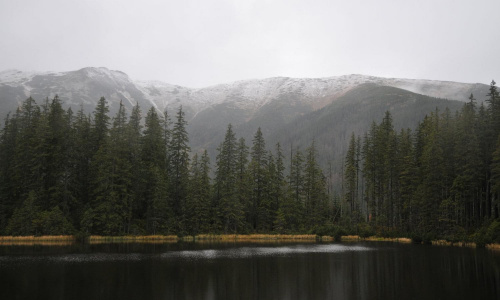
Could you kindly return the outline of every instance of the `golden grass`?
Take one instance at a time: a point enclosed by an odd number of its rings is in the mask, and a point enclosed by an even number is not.
[[[60,235],[58,236],[0,236],[0,242],[9,241],[74,241],[75,237],[71,235]]]
[[[488,244],[485,246],[486,248],[491,250],[500,251],[500,244],[496,243],[492,244]]]
[[[332,242],[334,241],[334,237],[330,236],[322,236],[318,238],[320,239],[319,240],[323,242]]]
[[[365,238],[361,237],[357,235],[348,235],[346,236],[341,236],[340,240],[345,242],[362,241],[378,241],[389,242],[408,243],[412,243],[412,240],[408,238],[401,238],[403,237],[395,238],[388,238],[373,236]]]
[[[340,241],[358,241],[363,240],[360,236],[356,235],[349,235],[345,236],[342,236],[340,237]]]
[[[174,235],[159,235],[137,236],[97,236],[93,235],[88,238],[90,244],[114,243],[138,243],[136,242],[143,243],[167,243],[178,242],[179,238]]]
[[[372,236],[374,237],[369,237],[364,240],[371,241],[385,241],[390,242],[407,243],[412,243],[412,240],[408,238],[388,238],[380,237]]]
[[[444,246],[466,247],[476,248],[476,244],[472,242],[462,242],[464,241],[458,242],[452,242],[445,240],[435,240],[431,241],[432,246],[433,245]]]
[[[0,236],[0,246],[32,246],[36,245],[49,246],[62,246],[69,245],[73,244],[76,240],[74,236],[66,235],[61,235],[57,236]]]
[[[231,242],[236,241],[240,242],[261,241],[316,241],[317,237],[316,235],[286,235],[258,234],[250,234],[246,235],[230,234],[215,235],[209,234],[203,234],[195,236],[194,241],[229,241]]]

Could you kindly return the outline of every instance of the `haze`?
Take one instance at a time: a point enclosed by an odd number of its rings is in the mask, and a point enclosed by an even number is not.
[[[355,73],[387,77],[420,78],[452,81],[489,83],[493,78],[499,78],[500,62],[500,42],[498,31],[500,27],[500,0],[452,1],[293,1],[289,0],[255,1],[110,1],[18,0],[0,2],[0,70],[11,69],[42,71],[68,71],[90,66],[100,66],[123,71],[134,79],[155,80],[191,87],[200,87],[237,80],[278,76],[301,77],[325,77]]]

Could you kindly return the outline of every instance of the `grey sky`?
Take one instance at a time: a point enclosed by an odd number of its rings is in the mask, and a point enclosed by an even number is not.
[[[287,0],[198,1],[112,0],[0,0],[0,70],[15,68],[23,70],[51,71],[67,71],[89,66],[103,66],[125,72],[134,79],[155,80],[192,87],[198,87],[244,79],[278,76],[303,77],[326,77],[353,73],[389,77],[420,78],[456,81],[489,83],[493,78],[500,82],[500,0],[472,0],[468,1],[428,0],[303,1]]]

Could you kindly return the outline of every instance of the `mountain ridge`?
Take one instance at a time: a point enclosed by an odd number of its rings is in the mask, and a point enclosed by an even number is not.
[[[486,85],[477,83],[465,83],[419,79],[388,78],[356,74],[317,78],[269,77],[271,78],[242,80],[199,88],[190,88],[158,81],[149,81],[133,80],[124,72],[103,67],[87,67],[75,71],[61,72],[25,72],[17,70],[7,70],[0,72],[0,97],[6,92],[1,90],[10,88],[10,95],[15,94],[17,105],[28,97],[41,98],[52,97],[56,94],[70,105],[87,104],[96,103],[100,96],[108,96],[111,106],[115,108],[120,99],[127,103],[129,107],[137,103],[155,107],[160,111],[171,110],[181,105],[191,112],[191,119],[207,107],[231,101],[240,108],[253,111],[279,98],[293,95],[314,110],[324,107],[353,88],[364,83],[372,83],[400,88],[428,96],[453,100],[466,101],[470,94],[485,89]],[[106,95],[90,97],[99,91]],[[89,89],[97,87],[95,93]],[[0,99],[4,102],[9,100]]]
[[[213,162],[217,147],[222,140],[228,124],[232,124],[236,134],[250,143],[257,128],[261,127],[265,138],[269,138],[268,149],[272,149],[278,140],[285,149],[298,146],[303,149],[315,137],[324,168],[332,160],[339,174],[347,140],[352,132],[360,134],[368,129],[372,121],[378,122],[385,110],[395,113],[395,127],[415,126],[425,115],[437,108],[442,110],[447,107],[454,111],[460,108],[472,92],[480,103],[485,100],[489,85],[427,80],[395,79],[355,74],[322,78],[303,78],[275,77],[263,79],[243,80],[196,89],[155,81],[134,81],[124,72],[100,68],[84,68],[76,71],[38,73],[13,70],[0,72],[0,113],[4,116],[10,111],[14,111],[27,97],[32,96],[40,104],[43,99],[49,99],[58,94],[65,107],[82,108],[90,115],[102,95],[108,100],[111,118],[116,114],[120,100],[129,111],[137,102],[143,110],[143,117],[151,106],[160,112],[167,111],[172,117],[181,105],[188,121],[187,129],[193,153],[207,149]]]

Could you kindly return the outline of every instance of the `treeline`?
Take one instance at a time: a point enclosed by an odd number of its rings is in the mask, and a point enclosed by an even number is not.
[[[342,217],[343,224],[352,225],[368,222],[382,234],[407,235],[420,239],[444,238],[466,240],[471,238],[480,243],[491,241],[500,242],[499,200],[500,186],[500,95],[493,80],[487,98],[487,106],[477,105],[473,95],[460,111],[453,114],[447,109],[443,112],[435,111],[426,116],[414,131],[407,129],[396,132],[393,127],[391,114],[387,112],[380,124],[373,123],[370,129],[363,138],[352,135],[344,166],[344,191]]]
[[[134,107],[129,116],[121,103],[116,116],[110,117],[107,101],[101,97],[92,114],[87,115],[82,108],[75,115],[71,108],[64,111],[58,96],[38,106],[31,97],[24,101],[14,114],[7,116],[0,134],[0,235],[98,234],[103,235],[145,234],[175,234],[276,232],[283,233],[314,232],[326,224],[332,223],[337,211],[329,199],[325,177],[319,166],[314,142],[303,152],[294,149],[287,160],[278,143],[272,151],[268,151],[260,128],[256,133],[249,147],[243,138],[238,139],[229,124],[224,140],[219,147],[216,161],[212,169],[207,152],[191,155],[184,113],[180,107],[173,122],[166,113],[160,115],[154,107],[150,109],[143,120],[139,105]],[[285,173],[285,164],[289,165],[289,172]]]

